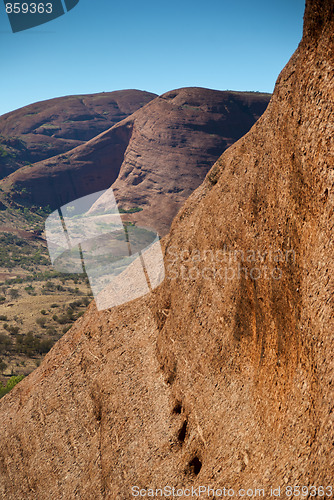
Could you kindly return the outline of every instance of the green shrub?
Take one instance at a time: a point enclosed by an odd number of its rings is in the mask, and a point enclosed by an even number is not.
[[[17,326],[8,326],[7,331],[14,335],[17,335],[20,330],[21,329]]]
[[[6,386],[3,386],[2,382],[0,382],[0,398],[7,394],[16,385],[25,377],[22,375],[18,375],[20,376],[12,376],[7,383]]]
[[[134,208],[126,209],[119,208],[119,212],[122,213],[126,213],[130,214],[142,211],[144,209],[140,207],[132,207]]]
[[[44,288],[47,290],[53,291],[54,289],[55,291],[55,286],[51,281],[47,281],[43,287]]]
[[[44,328],[47,320],[45,319],[47,318],[37,318],[36,321],[37,324],[43,328]]]
[[[37,351],[39,354],[43,354],[47,353],[51,349],[53,345],[53,341],[50,339],[45,339],[41,341],[40,340],[40,345],[38,346]]]
[[[9,294],[13,300],[14,299],[15,299],[19,297],[19,295],[20,295],[18,290],[16,289],[11,289],[9,290]]]
[[[62,315],[56,318],[58,319],[54,321],[56,321],[60,324],[67,324],[72,320],[67,316],[69,315]]]
[[[74,308],[78,307],[82,305],[82,300],[78,300],[73,302],[72,301],[69,305],[72,309],[76,309]]]
[[[0,372],[2,372],[2,374],[7,367],[7,364],[2,360],[0,358]]]
[[[34,333],[30,331],[26,335],[18,336],[16,340],[16,345],[15,347],[17,352],[25,354],[30,356],[36,354],[43,354],[49,351],[53,345],[53,341],[50,339],[41,340],[32,334]]]
[[[4,354],[9,352],[10,351],[11,351],[12,346],[12,342],[11,338],[4,334],[0,333],[0,354]]]

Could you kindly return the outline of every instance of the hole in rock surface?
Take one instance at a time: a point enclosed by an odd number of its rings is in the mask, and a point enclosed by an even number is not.
[[[202,463],[200,459],[196,456],[189,462],[190,471],[195,475],[198,475],[202,467]]]
[[[174,407],[173,409],[173,413],[176,414],[181,414],[182,410],[182,404],[180,402],[176,402]]]
[[[178,439],[182,444],[184,441],[186,436],[187,426],[187,421],[184,421],[184,422],[181,428],[178,433]]]

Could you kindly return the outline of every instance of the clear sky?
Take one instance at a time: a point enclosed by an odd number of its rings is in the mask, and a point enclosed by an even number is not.
[[[272,92],[279,73],[297,47],[302,35],[302,20],[304,9],[304,0],[206,0],[199,2],[195,0],[171,0],[167,2],[147,0],[81,0],[75,8],[61,17],[46,24],[29,30],[12,34],[2,0],[0,4],[0,45],[1,67],[0,87],[1,93],[0,114],[40,100],[71,94],[80,94],[131,88],[146,90],[160,94],[169,90],[186,86],[198,86],[224,90],[246,90]]]

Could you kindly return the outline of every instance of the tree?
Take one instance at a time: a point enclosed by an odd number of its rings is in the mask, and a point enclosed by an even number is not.
[[[8,365],[2,360],[0,360],[0,372],[3,373],[7,367]]]
[[[15,299],[19,297],[19,291],[16,289],[11,289],[9,292],[10,295],[12,299]]]
[[[46,323],[46,318],[44,318],[40,317],[42,318],[37,318],[36,321],[37,324],[43,328],[45,327]]]

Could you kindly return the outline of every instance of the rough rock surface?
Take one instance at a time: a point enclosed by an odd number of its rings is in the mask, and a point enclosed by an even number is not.
[[[22,187],[29,193],[28,198],[34,204],[50,205],[54,208],[81,196],[109,188],[119,176],[114,189],[121,207],[125,209],[136,207],[145,208],[138,218],[141,222],[153,219],[158,229],[166,233],[173,218],[187,197],[201,184],[210,168],[224,150],[247,132],[267,107],[271,94],[215,91],[199,88],[186,88],[173,91],[156,98],[147,105],[99,136],[67,153],[19,170],[4,180],[1,186],[5,189],[17,190],[20,199]],[[98,204],[99,208],[109,208],[103,198]]]
[[[222,488],[263,488],[270,499],[270,487],[281,488],[281,498],[286,498],[286,486],[328,486],[333,481],[333,374],[333,320],[334,264],[333,215],[334,211],[333,142],[333,46],[334,21],[332,0],[307,0],[303,41],[279,77],[270,106],[251,131],[240,141],[228,149],[178,214],[164,243],[167,267],[176,255],[182,258],[188,275],[174,279],[180,262],[174,264],[162,286],[149,296],[117,308],[99,313],[92,307],[55,346],[39,368],[0,401],[0,496],[7,499],[131,499],[131,486],[148,487],[209,485]],[[223,273],[214,279],[208,270],[199,276],[188,268],[202,269],[205,250],[219,251],[219,259],[232,255],[228,280]],[[261,251],[255,265],[262,272],[282,271],[281,279],[250,279],[253,259],[242,262],[244,269],[238,277],[234,251]],[[288,257],[277,262],[263,252],[291,251]],[[190,257],[200,250],[203,261],[194,265]]]
[[[91,139],[124,119],[156,97],[156,94],[137,90],[121,90],[123,91],[105,92],[97,94],[69,96],[52,99],[32,104],[1,116],[0,117],[0,143],[9,154],[0,157],[0,176],[3,177],[27,163],[34,163],[68,151]]]

